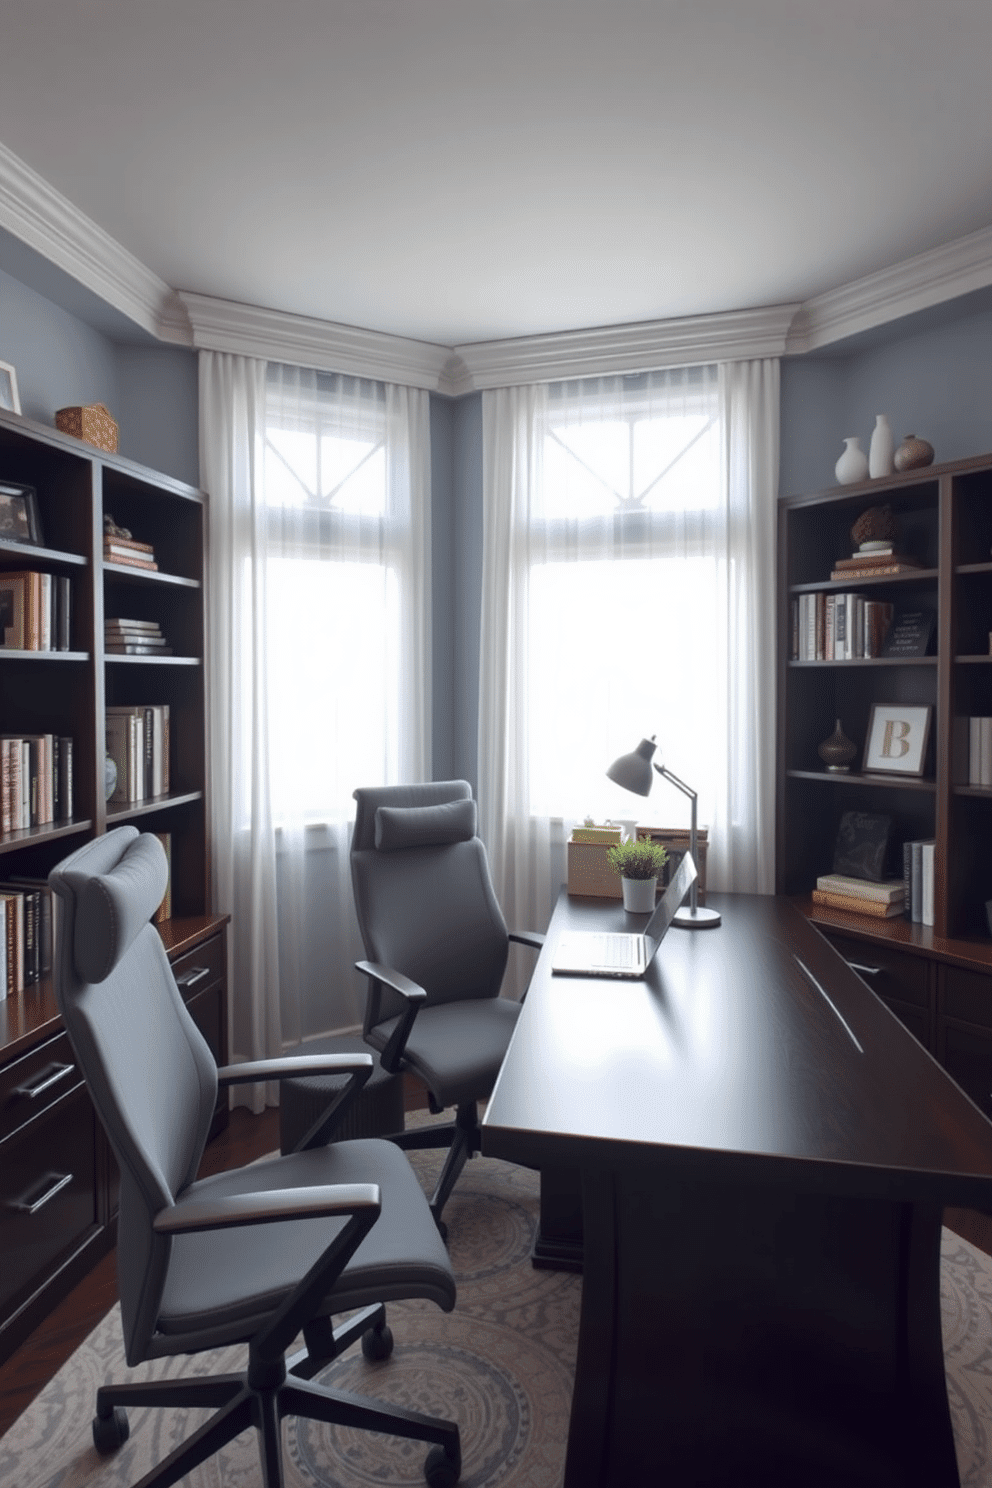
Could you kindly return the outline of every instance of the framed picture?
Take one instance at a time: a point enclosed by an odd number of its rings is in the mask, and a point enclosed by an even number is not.
[[[0,480],[0,541],[43,546],[44,542],[35,487]]]
[[[0,362],[0,409],[20,414],[21,410],[15,366],[4,362]]]
[[[923,774],[932,710],[929,705],[875,704],[872,709],[864,752],[862,771],[919,776]]]

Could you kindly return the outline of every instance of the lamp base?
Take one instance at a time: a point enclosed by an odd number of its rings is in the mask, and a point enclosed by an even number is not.
[[[721,917],[718,911],[698,905],[695,909],[683,905],[675,914],[672,921],[672,925],[684,928],[694,929],[715,928],[721,924]]]

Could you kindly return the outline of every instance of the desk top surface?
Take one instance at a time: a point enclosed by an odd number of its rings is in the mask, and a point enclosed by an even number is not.
[[[755,1180],[802,1182],[834,1191],[884,1188],[888,1195],[946,1203],[989,1203],[992,1196],[992,1125],[806,919],[784,899],[745,895],[710,895],[724,922],[714,930],[670,929],[645,980],[636,982],[551,976],[554,944],[565,929],[641,929],[645,920],[607,902],[570,898],[562,891],[514,1037],[485,1115],[482,1150],[493,1155],[537,1164],[657,1162],[670,1167],[686,1160]]]

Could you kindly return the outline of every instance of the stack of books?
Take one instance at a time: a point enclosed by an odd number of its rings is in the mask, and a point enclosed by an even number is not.
[[[172,652],[161,632],[158,622],[152,621],[115,617],[105,619],[105,651],[109,654],[126,655],[171,656]]]
[[[921,568],[919,561],[911,556],[895,552],[890,545],[873,546],[870,552],[860,552],[850,557],[836,560],[830,576],[832,580],[847,580],[898,574],[914,571]]]
[[[905,906],[905,887],[903,879],[876,882],[840,874],[828,874],[819,876],[812,898],[815,904],[878,918],[889,918],[903,914]]]
[[[153,545],[106,531],[104,538],[104,560],[109,563],[128,566],[156,572],[159,566],[155,560]]]
[[[52,970],[52,893],[44,879],[20,877],[0,884],[0,1001],[35,984]]]
[[[969,736],[968,759],[968,785],[992,789],[992,717],[973,717],[968,718]]]
[[[839,661],[879,657],[893,621],[894,608],[891,602],[876,601],[854,592],[827,594],[821,591],[804,595],[792,601],[791,659],[809,661]]]
[[[68,651],[70,647],[71,621],[71,584],[68,577],[33,571],[20,571],[0,573],[0,647],[16,650],[51,651]]]
[[[129,804],[168,794],[170,787],[170,705],[114,705],[106,708],[106,750],[116,765],[117,781],[109,802]]]
[[[904,900],[906,917],[914,922],[934,926],[935,872],[935,842],[931,840],[907,841],[903,846]]]
[[[0,737],[0,831],[6,833],[71,819],[73,813],[72,764],[72,737],[49,734],[17,736],[3,733]]]

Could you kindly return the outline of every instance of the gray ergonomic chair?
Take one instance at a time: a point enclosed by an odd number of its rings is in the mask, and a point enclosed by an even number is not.
[[[409,1070],[424,1080],[433,1112],[456,1107],[455,1123],[398,1134],[394,1139],[403,1147],[449,1147],[448,1152],[430,1207],[443,1236],[442,1211],[467,1158],[480,1149],[478,1103],[490,1095],[520,1012],[520,1005],[499,995],[511,939],[539,949],[545,937],[534,932],[509,933],[492,888],[485,849],[476,832],[476,807],[467,781],[452,781],[404,786],[358,789],[351,862],[357,916],[368,959],[356,964],[370,979],[363,1032],[387,1071]]]
[[[436,1443],[423,1469],[429,1484],[449,1488],[460,1472],[459,1432],[456,1425],[313,1383],[312,1376],[361,1335],[367,1358],[385,1358],[393,1348],[383,1302],[426,1297],[447,1311],[455,1304],[455,1285],[448,1258],[408,1159],[391,1142],[373,1139],[326,1144],[326,1130],[312,1129],[304,1150],[197,1181],[196,1176],[220,1081],[267,1080],[288,1073],[349,1072],[356,1090],[372,1069],[370,1054],[264,1061],[218,1070],[178,991],[160,938],[150,919],[166,888],[166,861],[158,839],[124,826],[90,842],[53,869],[49,880],[58,902],[55,990],[69,1039],[121,1170],[118,1276],[127,1363],[247,1342],[247,1369],[240,1373],[101,1387],[92,1431],[98,1451],[114,1451],[129,1435],[124,1405],[217,1408],[214,1415],[142,1480],[141,1488],[173,1484],[251,1424],[258,1430],[265,1488],[282,1488],[281,1418],[289,1414]],[[359,1308],[358,1316],[333,1330],[330,1315]],[[306,1348],[287,1359],[287,1349],[302,1329]]]

